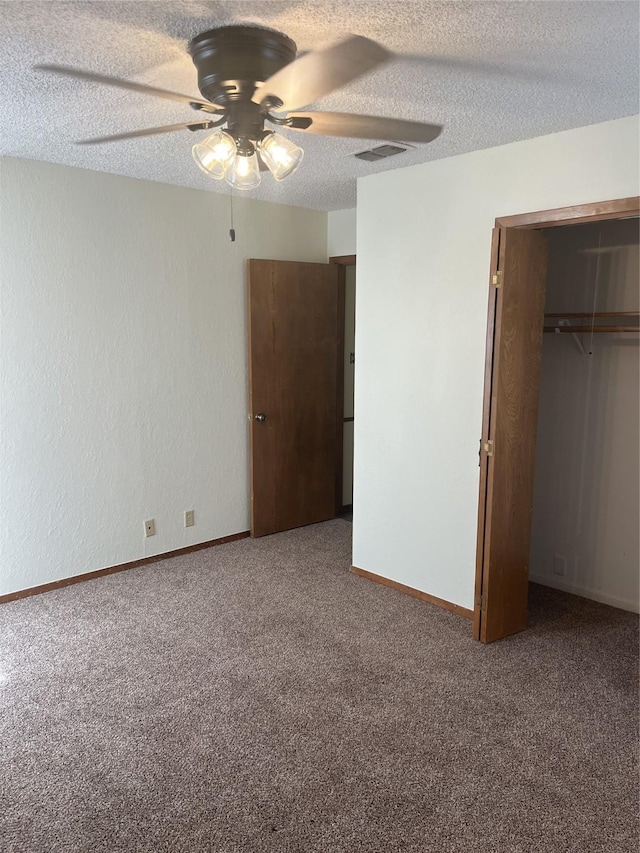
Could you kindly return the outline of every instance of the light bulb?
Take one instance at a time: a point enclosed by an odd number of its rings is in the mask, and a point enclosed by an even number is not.
[[[236,189],[245,190],[253,189],[259,185],[261,181],[258,159],[255,151],[250,155],[237,153],[225,177],[228,184]]]
[[[250,170],[249,165],[249,158],[246,156],[239,156],[236,168],[236,174],[238,178],[246,178],[249,174]]]
[[[259,142],[260,156],[269,169],[275,179],[279,181],[293,173],[303,159],[304,150],[279,133],[271,132]]]
[[[234,138],[224,131],[218,131],[192,147],[192,154],[196,163],[202,171],[217,180],[221,180],[226,176],[236,151],[236,144]]]

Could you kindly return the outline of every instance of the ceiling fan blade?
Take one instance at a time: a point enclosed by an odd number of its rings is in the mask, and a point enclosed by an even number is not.
[[[310,134],[418,143],[432,142],[442,131],[442,126],[398,119],[343,113],[317,112],[306,112],[304,113],[290,113],[287,118],[293,120],[290,129],[303,131]]]
[[[274,74],[258,87],[252,99],[256,103],[262,103],[271,95],[283,102],[278,111],[288,111],[313,103],[321,97],[346,84],[391,58],[392,54],[376,42],[360,36],[352,36],[325,49],[304,54]]]
[[[211,112],[217,112],[219,108],[213,104],[198,97],[192,97],[118,78],[64,66],[50,65],[37,65],[34,70],[44,71],[79,79],[108,85],[191,105],[195,105],[199,108]]]
[[[211,128],[214,122],[184,123],[152,128],[106,136],[98,137],[79,141],[75,144],[84,145],[90,145],[129,139],[166,133],[188,129],[192,131]]]

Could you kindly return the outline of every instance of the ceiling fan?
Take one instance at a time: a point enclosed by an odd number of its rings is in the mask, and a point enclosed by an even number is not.
[[[284,34],[269,29],[252,26],[227,26],[202,32],[189,42],[188,49],[198,72],[198,85],[203,98],[196,98],[113,77],[64,66],[40,65],[36,69],[126,89],[184,103],[207,116],[204,120],[141,130],[83,140],[80,144],[95,144],[182,130],[217,130],[194,145],[192,151],[196,163],[205,173],[238,189],[252,189],[260,183],[260,171],[267,168],[276,180],[283,180],[296,169],[303,157],[303,150],[284,135],[264,127],[266,123],[296,131],[319,135],[424,143],[434,140],[442,130],[442,126],[406,120],[345,113],[299,111],[302,107],[343,86],[391,58],[391,54],[379,44],[361,36],[351,36],[327,48],[297,56],[296,44]]]

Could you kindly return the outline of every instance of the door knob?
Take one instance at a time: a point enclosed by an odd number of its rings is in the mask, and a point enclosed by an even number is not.
[[[265,413],[259,413],[255,415],[255,420],[261,423],[265,421],[266,421],[267,417]]]

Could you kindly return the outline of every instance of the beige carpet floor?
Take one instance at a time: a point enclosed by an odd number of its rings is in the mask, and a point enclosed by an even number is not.
[[[469,621],[349,574],[351,525],[337,520],[265,539],[241,541],[0,606],[0,849],[5,853],[263,853],[396,853],[480,853],[625,853],[638,850],[638,617],[547,589],[532,587],[529,631],[488,647],[473,642]]]

